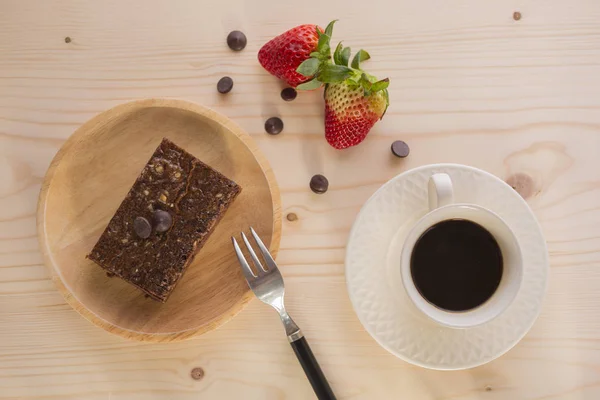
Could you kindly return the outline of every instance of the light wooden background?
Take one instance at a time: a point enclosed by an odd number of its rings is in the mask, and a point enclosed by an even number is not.
[[[298,221],[285,221],[279,262],[286,280],[288,308],[308,337],[336,393],[343,399],[477,400],[524,399],[600,399],[600,91],[600,1],[521,0],[321,1],[302,6],[284,0],[176,1],[56,1],[0,0],[0,398],[109,400],[170,399],[311,399],[313,394],[286,340],[276,314],[257,301],[221,329],[184,343],[158,345],[129,342],[109,334],[87,322],[68,307],[53,286],[42,263],[36,237],[35,210],[40,183],[50,161],[65,139],[82,123],[103,110],[129,100],[152,97],[176,97],[207,105],[232,118],[254,137],[271,162],[281,187],[284,213],[296,212]],[[435,372],[411,366],[380,349],[361,326],[350,305],[344,283],[344,247],[351,224],[361,205],[383,182],[406,169],[433,162],[459,162],[482,168],[506,179],[519,172],[532,179],[524,190],[544,229],[551,255],[551,277],[542,315],[526,338],[505,356],[485,366],[462,372]],[[334,39],[344,38],[346,45],[371,51],[370,72],[391,78],[391,107],[365,143],[354,149],[337,153],[324,142],[320,93],[303,94],[289,104],[279,98],[280,83],[260,69],[255,57],[261,43],[298,23],[325,23],[339,17]],[[233,54],[225,45],[225,35],[232,29],[243,29],[250,41],[245,51]],[[315,196],[306,188],[313,173],[324,173],[332,183],[328,194]],[[405,161],[391,157],[388,148],[393,139],[407,140],[413,153]],[[286,126],[277,138],[263,132],[264,119],[280,114]],[[225,74],[234,77],[234,91],[224,98],[215,92],[216,81]],[[203,367],[206,376],[197,382],[189,376],[193,367]],[[514,10],[523,13],[519,21],[512,20]]]

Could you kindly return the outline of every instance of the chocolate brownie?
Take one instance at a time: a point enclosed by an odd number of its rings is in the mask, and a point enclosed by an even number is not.
[[[124,199],[88,257],[108,272],[117,276],[138,287],[155,300],[165,302],[197,252],[206,242],[217,224],[241,190],[237,184],[197,159],[167,139],[163,139]]]

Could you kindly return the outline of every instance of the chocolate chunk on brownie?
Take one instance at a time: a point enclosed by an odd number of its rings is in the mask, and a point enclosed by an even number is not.
[[[237,184],[197,159],[167,139],[163,139],[124,199],[88,257],[108,272],[117,276],[138,287],[155,300],[165,302],[197,252],[206,242],[219,221],[241,190]]]

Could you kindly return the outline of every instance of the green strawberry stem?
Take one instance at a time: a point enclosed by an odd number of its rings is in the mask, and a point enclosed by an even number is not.
[[[360,65],[359,67],[360,62],[370,59],[370,55],[365,50],[361,49],[356,53],[354,58],[353,59],[351,64],[352,68],[356,69],[360,69]]]
[[[362,86],[365,97],[383,90],[387,105],[389,103],[389,96],[387,90],[389,83],[389,78],[380,80],[361,69],[360,63],[371,58],[369,53],[362,49],[357,52],[353,58],[349,67],[351,51],[350,47],[344,47],[341,41],[336,47],[332,58],[330,42],[336,20],[329,22],[324,32],[316,31],[319,38],[316,51],[310,53],[310,58],[301,63],[297,68],[297,72],[304,76],[312,79],[297,86],[297,90],[314,90],[324,85],[345,82],[349,87],[355,89]]]

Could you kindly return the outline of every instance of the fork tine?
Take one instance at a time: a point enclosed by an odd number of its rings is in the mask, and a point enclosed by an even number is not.
[[[248,264],[235,238],[232,237],[233,244],[237,257],[242,268],[243,273],[249,285],[256,277],[256,276]]]
[[[267,265],[270,270],[277,270],[277,266],[275,262],[270,253],[258,235],[252,227],[250,227],[251,232],[264,258]]]
[[[267,271],[262,264],[256,254],[253,248],[245,234],[242,232],[241,234],[246,246],[247,247],[252,259],[257,271],[259,275],[263,272],[267,272]]]

